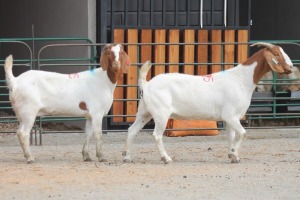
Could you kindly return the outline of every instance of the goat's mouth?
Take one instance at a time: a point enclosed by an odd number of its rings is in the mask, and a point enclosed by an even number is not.
[[[289,74],[292,73],[292,69],[286,69],[285,67],[284,72],[285,74]]]

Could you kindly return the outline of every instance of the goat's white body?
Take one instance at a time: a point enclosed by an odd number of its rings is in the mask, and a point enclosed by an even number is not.
[[[103,114],[107,114],[111,106],[113,99],[113,93],[116,86],[117,85],[110,82],[107,76],[107,72],[100,68],[92,71],[87,71],[74,74],[62,74],[51,72],[38,71],[34,70],[28,71],[15,78],[12,83],[12,88],[10,94],[10,98],[17,114],[27,114],[30,110],[38,112],[36,116],[53,115],[90,117],[90,111],[96,111]],[[81,102],[85,102],[88,106],[89,111],[80,109],[79,104]]]
[[[101,56],[105,69],[101,68],[89,71],[72,74],[63,74],[50,72],[31,70],[24,73],[15,78],[12,72],[13,62],[12,56],[7,57],[5,64],[5,70],[7,82],[9,90],[9,96],[14,110],[20,123],[17,133],[20,143],[23,149],[24,155],[28,163],[32,162],[34,158],[31,153],[29,145],[29,135],[36,118],[36,116],[67,116],[86,117],[86,139],[83,148],[82,153],[84,161],[90,161],[89,148],[89,139],[94,134],[96,138],[96,155],[99,161],[103,161],[102,144],[102,124],[103,116],[108,113],[113,101],[113,95],[116,84],[116,78],[120,68],[120,64],[124,61],[131,63],[127,60],[128,56],[123,50],[122,46],[118,45],[105,46]],[[119,55],[122,50],[122,59]]]
[[[230,113],[234,114],[239,119],[244,116],[250,104],[251,96],[255,86],[253,83],[253,74],[256,63],[251,66],[243,66],[241,65],[226,71],[212,74],[211,77],[201,76],[195,76],[183,74],[178,74],[174,73],[170,74],[162,74],[155,77],[143,86],[143,97],[140,101],[144,101],[145,106],[150,113],[158,111],[162,113],[170,113],[169,118],[180,119],[195,119],[218,120],[223,120]]]
[[[172,161],[171,157],[166,153],[162,140],[163,135],[169,118],[180,119],[222,120],[226,122],[226,132],[228,136],[229,146],[229,157],[233,163],[239,162],[238,151],[245,137],[246,130],[241,125],[240,120],[245,114],[250,104],[252,94],[259,80],[264,74],[272,69],[275,71],[283,73],[290,73],[292,64],[289,58],[280,47],[264,43],[259,43],[255,45],[265,45],[268,49],[261,50],[255,54],[242,64],[240,64],[234,68],[224,71],[205,76],[196,76],[180,74],[166,74],[158,75],[148,82],[146,80],[147,73],[151,66],[150,62],[146,62],[140,69],[139,86],[141,90],[141,98],[135,122],[129,127],[126,145],[123,154],[125,163],[131,161],[130,154],[130,150],[134,137],[144,126],[149,121],[153,118],[155,125],[153,134],[162,159],[166,164]],[[235,142],[236,133],[239,137]],[[278,56],[273,56],[275,51]]]

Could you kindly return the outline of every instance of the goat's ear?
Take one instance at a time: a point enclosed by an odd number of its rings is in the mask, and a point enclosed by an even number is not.
[[[283,68],[280,64],[278,60],[276,58],[272,53],[270,50],[266,50],[264,53],[264,56],[267,62],[272,70],[278,73],[284,73],[284,69]]]
[[[130,58],[129,57],[124,50],[121,62],[122,69],[123,73],[128,73],[128,70],[131,64]]]
[[[104,71],[107,70],[108,66],[109,68],[109,61],[110,49],[108,45],[104,46],[104,47],[101,53],[100,60],[100,64],[102,68]]]

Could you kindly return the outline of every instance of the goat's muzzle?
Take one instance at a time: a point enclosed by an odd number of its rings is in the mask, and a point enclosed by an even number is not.
[[[113,68],[115,69],[119,69],[120,67],[120,62],[118,61],[114,61],[112,64]]]

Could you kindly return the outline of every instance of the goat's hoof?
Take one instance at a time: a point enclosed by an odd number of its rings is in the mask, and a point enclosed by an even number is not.
[[[173,162],[171,158],[170,157],[166,158],[168,157],[161,157],[161,159],[165,164],[169,164]]]
[[[231,163],[240,163],[240,161],[239,157],[233,154],[228,154],[228,156],[231,160]]]
[[[131,163],[131,159],[125,158],[124,160],[123,158],[123,163]]]
[[[123,151],[122,154],[122,156],[127,156],[127,151]]]
[[[84,159],[83,157],[84,162],[91,162],[93,160],[89,157],[85,157]]]
[[[32,159],[27,159],[27,162],[28,164],[32,164],[34,162],[34,158],[30,158]]]
[[[99,158],[99,160],[98,158],[99,162],[107,162],[107,159],[103,158]]]

